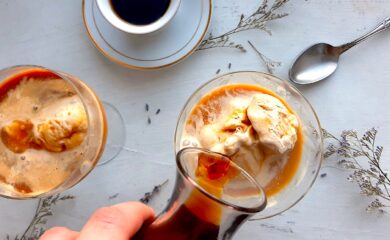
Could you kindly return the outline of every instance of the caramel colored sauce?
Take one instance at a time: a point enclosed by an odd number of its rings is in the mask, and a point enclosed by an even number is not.
[[[14,120],[8,125],[1,128],[1,139],[7,148],[16,153],[21,153],[30,147],[32,140],[33,136],[33,124],[28,120]]]
[[[41,69],[30,69],[16,74],[7,78],[1,83],[0,84],[0,100],[5,97],[8,91],[15,88],[25,77],[40,79],[45,79],[60,78],[59,76],[47,70]]]
[[[303,135],[302,131],[301,126],[297,130],[297,134],[298,136],[297,141],[293,150],[289,154],[289,158],[286,164],[279,173],[270,183],[265,186],[264,190],[267,196],[271,196],[276,194],[281,191],[285,187],[286,187],[293,178],[298,170],[303,150]]]
[[[25,193],[27,194],[33,192],[31,188],[26,184],[22,182],[21,183],[17,183],[13,184],[14,188],[19,192],[21,193]]]
[[[211,115],[209,114],[217,115],[222,112],[223,107],[220,99],[227,97],[232,98],[236,97],[238,98],[243,95],[252,95],[258,93],[268,94],[280,100],[292,114],[293,110],[285,100],[271,90],[259,86],[247,84],[231,84],[216,89],[203,97],[193,109],[187,121],[187,127],[190,126],[195,129],[196,125],[196,119],[202,118],[204,125],[209,124]],[[278,173],[268,184],[263,187],[268,197],[276,194],[289,184],[298,170],[303,150],[304,138],[301,125],[297,130],[297,140],[295,146],[289,153],[288,160],[281,170]]]

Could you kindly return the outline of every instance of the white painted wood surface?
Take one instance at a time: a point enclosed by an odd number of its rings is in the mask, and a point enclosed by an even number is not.
[[[126,121],[127,142],[125,150],[110,164],[97,168],[81,183],[67,192],[76,196],[76,200],[63,203],[54,208],[55,215],[51,217],[48,226],[62,225],[78,230],[95,208],[123,201],[140,199],[142,194],[168,178],[172,180],[151,204],[159,211],[163,208],[172,188],[175,171],[173,145],[173,135],[177,117],[185,101],[196,88],[214,76],[218,68],[223,73],[228,72],[228,64],[232,63],[231,71],[240,70],[266,70],[253,50],[243,53],[233,50],[218,50],[199,51],[183,62],[173,67],[159,71],[147,72],[126,69],[107,60],[92,45],[83,26],[80,0],[0,0],[0,68],[20,64],[36,64],[67,72],[78,76],[90,85],[103,99],[117,106]],[[341,57],[341,65],[336,74],[328,80],[312,86],[299,87],[318,112],[323,127],[336,135],[345,129],[355,129],[361,132],[371,127],[377,127],[379,131],[378,143],[385,146],[383,159],[388,170],[390,169],[390,110],[390,30],[352,49]],[[390,215],[364,212],[369,199],[360,195],[357,186],[346,181],[347,172],[325,166],[321,171],[327,173],[327,177],[319,179],[304,200],[284,214],[267,220],[250,222],[241,228],[235,239],[390,239]],[[390,14],[390,0],[292,0],[282,9],[291,15],[269,24],[273,36],[261,31],[252,31],[239,34],[233,39],[248,46],[246,41],[250,40],[268,57],[282,62],[282,66],[275,70],[275,75],[286,79],[290,64],[300,51],[311,44],[322,41],[338,44],[354,39],[369,30]],[[7,233],[13,236],[22,232],[32,217],[37,201],[16,201],[0,199],[0,239],[5,239]],[[248,14],[256,8],[261,0],[215,0],[211,31],[216,35],[230,29],[238,21],[240,13]],[[150,114],[144,111],[145,102],[150,105]],[[117,198],[109,201],[109,196],[119,193]],[[153,115],[158,108],[162,109],[160,115]],[[146,124],[148,115],[152,121],[151,125]]]

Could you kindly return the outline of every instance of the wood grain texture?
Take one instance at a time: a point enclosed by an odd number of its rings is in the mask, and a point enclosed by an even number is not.
[[[55,216],[50,219],[49,226],[61,225],[78,230],[95,208],[118,202],[137,199],[167,178],[172,179],[152,204],[157,210],[161,210],[169,197],[175,173],[173,143],[173,138],[177,117],[187,98],[199,86],[214,76],[218,68],[222,73],[239,70],[251,70],[266,71],[255,52],[242,53],[236,50],[217,49],[197,52],[183,62],[173,67],[159,71],[145,72],[126,69],[108,61],[93,47],[83,26],[80,0],[33,0],[0,0],[0,68],[20,64],[36,64],[67,72],[78,76],[90,85],[102,99],[116,105],[125,119],[127,138],[125,149],[115,161],[96,169],[83,181],[67,192],[76,195],[76,200],[57,207]],[[342,56],[340,66],[335,75],[326,81],[311,86],[299,87],[318,112],[323,127],[334,134],[352,128],[361,132],[371,127],[379,127],[378,141],[385,147],[384,156],[386,169],[390,170],[390,114],[388,110],[390,102],[390,31],[386,31],[352,49]],[[286,213],[268,220],[248,222],[239,232],[236,239],[281,239],[285,240],[324,239],[388,239],[390,235],[390,216],[364,212],[370,199],[360,196],[358,187],[346,181],[347,172],[325,166],[321,171],[328,174],[323,178],[319,178],[305,199]],[[247,46],[248,39],[268,57],[282,62],[282,66],[275,69],[275,75],[287,79],[288,69],[293,60],[303,49],[316,42],[339,44],[349,41],[365,33],[390,14],[390,0],[291,0],[284,9],[290,15],[269,25],[273,36],[260,31],[251,31],[234,35],[234,40]],[[36,201],[15,201],[0,199],[0,240],[8,234],[20,233],[32,216]],[[259,4],[260,0],[215,0],[211,29],[215,34],[222,33],[235,25],[241,13],[248,14]],[[149,103],[150,111],[145,113],[145,103]],[[155,115],[156,109],[161,109],[161,114]],[[114,200],[108,197],[120,193]],[[147,125],[148,116],[152,123]]]

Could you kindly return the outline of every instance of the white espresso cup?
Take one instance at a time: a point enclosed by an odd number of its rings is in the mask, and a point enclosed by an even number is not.
[[[179,8],[181,0],[170,0],[170,3],[165,13],[156,21],[146,25],[140,25],[132,24],[126,21],[119,17],[113,8],[111,4],[111,0],[96,0],[99,9],[104,17],[111,25],[120,30],[128,33],[135,34],[145,34],[154,32],[160,29],[166,25],[175,15]]]

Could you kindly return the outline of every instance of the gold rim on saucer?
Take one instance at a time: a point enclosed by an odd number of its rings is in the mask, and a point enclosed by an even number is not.
[[[212,0],[208,0],[209,4],[209,9],[206,26],[199,39],[192,49],[185,54],[185,55],[178,59],[170,63],[162,65],[155,67],[142,67],[129,64],[122,61],[112,56],[100,46],[95,38],[91,32],[90,28],[87,23],[85,12],[85,8],[86,0],[82,0],[82,12],[83,22],[88,34],[94,45],[101,53],[111,61],[125,67],[134,69],[139,70],[156,70],[172,66],[182,61],[191,55],[197,48],[202,41],[207,32],[210,25],[212,12]],[[105,43],[114,51],[126,58],[130,58],[117,50],[110,45],[104,38],[102,38]],[[97,30],[100,34],[98,27]]]

